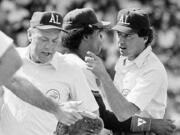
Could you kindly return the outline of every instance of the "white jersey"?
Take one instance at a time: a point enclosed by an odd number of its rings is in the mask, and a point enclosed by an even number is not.
[[[22,57],[24,63],[20,71],[27,76],[30,81],[41,90],[41,92],[51,98],[55,101],[59,103],[68,102],[66,101],[74,100],[83,101],[82,106],[81,104],[79,109],[93,112],[98,110],[98,106],[92,94],[88,84],[84,75],[76,66],[72,66],[66,63],[62,55],[56,53],[53,59],[50,63],[44,64],[37,64],[31,61],[28,57],[28,49],[20,49],[19,51]],[[49,113],[39,109],[29,104],[24,102],[9,91],[7,90],[4,95],[5,101],[5,105],[2,111],[3,130],[5,131],[6,135],[52,135],[56,128],[57,121],[53,115]]]
[[[69,54],[64,54],[65,58],[65,61],[72,65],[73,66],[79,66],[82,70],[86,77],[87,81],[89,84],[91,90],[94,91],[99,91],[101,95],[106,106],[106,108],[110,110],[110,107],[107,101],[107,99],[104,93],[103,87],[101,81],[95,76],[96,75],[91,72],[93,71],[88,70],[87,67],[86,63],[78,56],[76,54],[72,53],[67,53]],[[102,135],[109,134],[110,134],[110,131],[106,129],[103,129],[101,132]]]
[[[105,95],[101,81],[95,76],[96,75],[91,72],[93,71],[88,70],[87,67],[86,63],[78,56],[76,54],[72,53],[67,53],[69,54],[64,54],[65,58],[66,61],[70,63],[69,64],[73,65],[77,66],[76,65],[80,67],[84,73],[86,77],[86,78],[91,90],[95,91],[99,91],[107,108],[110,109],[109,104],[108,105],[107,99]]]
[[[167,74],[163,65],[155,55],[152,51],[151,47],[149,46],[133,61],[128,61],[127,58],[121,57],[120,58],[115,67],[116,75],[115,73],[114,83],[117,88],[122,95],[125,96],[128,101],[134,103],[138,108],[139,106],[140,111],[138,115],[144,117],[163,118],[165,111],[166,106],[168,81],[167,80]]]

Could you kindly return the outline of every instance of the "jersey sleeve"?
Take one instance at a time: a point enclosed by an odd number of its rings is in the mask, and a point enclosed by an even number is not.
[[[72,84],[73,82],[72,89],[71,87],[72,92],[71,96],[73,100],[77,100],[82,101],[82,104],[81,104],[79,109],[81,110],[93,112],[98,110],[99,108],[97,103],[92,93],[85,76],[82,70],[74,67],[75,71],[74,72],[76,73],[72,75],[74,76],[72,82],[73,80]]]
[[[0,32],[0,40],[1,38],[0,47],[1,45],[0,53],[0,57],[2,57],[8,48],[12,45],[13,41],[11,38],[6,35],[1,31]]]
[[[139,77],[136,81],[137,81],[136,85],[127,96],[127,100],[130,102],[134,103],[141,111],[143,111],[155,96],[155,95],[158,91],[160,89],[161,85],[163,82],[164,81],[163,76],[160,72],[154,69],[147,71],[143,76]]]

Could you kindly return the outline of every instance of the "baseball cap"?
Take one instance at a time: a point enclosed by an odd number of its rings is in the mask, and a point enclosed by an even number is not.
[[[66,14],[66,16],[64,18],[63,28],[67,30],[80,28],[84,28],[85,26],[90,27],[96,29],[104,29],[109,27],[110,26],[110,22],[103,21],[99,21],[97,18],[95,13],[93,9],[89,8],[80,8],[82,9],[77,9],[73,10]]]
[[[148,14],[143,10],[141,9],[132,8],[130,9],[123,9],[119,11],[117,19],[117,23],[112,29],[116,31],[118,31],[129,34],[132,33],[136,33],[143,29],[146,30],[150,28],[150,23]]]
[[[45,12],[34,12],[30,21],[30,27],[35,27],[39,29],[58,29],[63,31],[66,32],[66,31],[62,29],[63,19],[63,18],[58,12],[52,11],[47,11]]]

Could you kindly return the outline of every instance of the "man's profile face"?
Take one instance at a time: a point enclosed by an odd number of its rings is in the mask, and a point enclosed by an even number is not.
[[[34,59],[35,63],[37,61],[41,63],[45,63],[51,60],[53,56],[57,50],[58,45],[59,41],[59,39],[60,31],[55,29],[51,29],[45,30],[36,29],[32,31],[30,35],[29,33],[31,40],[30,49],[30,53],[33,61]]]
[[[88,40],[86,42],[86,51],[90,51],[96,54],[97,56],[99,54],[102,48],[102,35],[100,30],[94,30],[94,32],[90,35],[88,35]]]
[[[138,34],[134,33],[135,34],[129,34],[123,33],[118,31],[117,33],[118,39],[118,46],[120,50],[120,54],[123,56],[127,56],[129,60],[133,60],[144,50],[145,46],[145,42],[144,37],[139,37]]]

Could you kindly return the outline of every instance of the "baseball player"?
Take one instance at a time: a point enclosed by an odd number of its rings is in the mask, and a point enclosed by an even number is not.
[[[56,12],[35,12],[32,17],[30,23],[30,27],[28,30],[28,37],[31,44],[26,48],[17,49],[23,61],[23,65],[18,73],[20,74],[23,73],[28,79],[34,85],[45,95],[53,100],[63,108],[65,108],[64,103],[68,101],[78,100],[82,101],[78,108],[82,112],[78,112],[73,109],[67,109],[67,113],[74,114],[70,121],[83,118],[81,115],[87,115],[83,113],[86,111],[97,113],[98,106],[91,92],[88,84],[84,75],[81,70],[77,67],[71,65],[64,61],[64,57],[57,53],[56,52],[57,47],[59,39],[60,33],[63,29],[61,28],[62,22],[62,18],[60,14]],[[13,94],[12,92],[6,89],[4,96],[4,106],[1,113],[2,117],[2,127],[5,134],[8,135],[16,134],[21,135],[35,135],[52,135],[56,127],[58,121],[54,117],[53,115],[24,102]]]
[[[121,55],[117,63],[115,68],[116,74],[115,73],[114,84],[112,81],[99,57],[97,57],[93,52],[87,52],[88,57],[86,57],[86,61],[89,69],[97,76],[98,76],[102,83],[109,103],[113,111],[121,122],[129,118],[135,114],[142,117],[163,119],[164,115],[166,106],[167,94],[167,75],[165,69],[163,65],[157,57],[152,51],[151,47],[151,43],[153,38],[153,32],[151,28],[148,16],[143,10],[139,9],[124,9],[119,11],[118,16],[117,23],[112,29],[117,32],[118,39],[118,43],[120,50]],[[173,123],[169,120],[169,124]],[[169,131],[168,134],[173,133]]]
[[[93,9],[87,8],[83,8],[81,9],[77,9],[73,10],[66,14],[64,18],[63,26],[62,26],[64,30],[68,31],[68,33],[63,33],[62,36],[62,46],[69,50],[68,51],[65,55],[64,55],[66,59],[64,59],[70,63],[70,64],[74,65],[78,65],[83,71],[86,76],[86,78],[94,95],[99,106],[100,117],[103,119],[105,128],[109,129],[115,133],[119,134],[123,131],[127,132],[131,131],[132,132],[137,132],[152,131],[160,134],[164,134],[169,133],[169,129],[170,129],[172,134],[174,125],[169,122],[170,121],[163,120],[159,120],[143,118],[135,116],[130,118],[127,120],[123,122],[118,121],[118,120],[114,114],[110,111],[106,110],[106,107],[100,94],[103,90],[101,89],[103,89],[100,82],[98,84],[98,78],[89,70],[87,70],[87,66],[84,60],[86,55],[87,51],[91,51],[97,55],[100,53],[101,49],[101,40],[102,36],[100,32],[101,31],[109,27],[110,22],[103,22],[98,20]]]
[[[50,99],[45,96],[31,83],[26,79],[26,76],[17,74],[13,75],[21,65],[22,63],[21,59],[14,47],[15,46],[12,39],[4,34],[4,33],[0,31],[0,36],[2,40],[2,47],[1,52],[2,50],[1,59],[1,67],[0,65],[1,73],[1,84],[3,84],[17,96],[26,102],[55,115],[56,118],[60,121],[66,124],[71,124],[78,120],[72,120],[73,115],[69,114],[65,110],[61,110],[58,104],[54,102]],[[0,108],[2,107],[3,103],[3,98],[4,90],[1,86],[0,91]],[[73,106],[77,105],[80,103],[76,102],[72,102]],[[3,53],[4,50],[4,55]]]
[[[65,109],[61,110],[58,104],[54,102],[50,99],[45,96],[33,85],[26,79],[21,75],[22,76],[17,75],[13,75],[20,67],[22,65],[22,61],[20,57],[14,47],[15,46],[12,39],[0,31],[1,43],[1,55],[0,74],[0,83],[2,86],[2,84],[9,88],[12,92],[25,101],[33,105],[51,113],[54,114],[57,119],[58,120],[66,124],[71,124],[78,120],[79,119],[73,120],[73,116],[72,114],[67,112]],[[3,106],[4,101],[3,100],[4,91],[1,85],[0,89],[0,111]],[[2,135],[4,134],[1,128],[2,127],[1,122],[1,113],[0,115],[0,134]],[[73,102],[73,106],[74,106],[78,103],[77,102]]]

